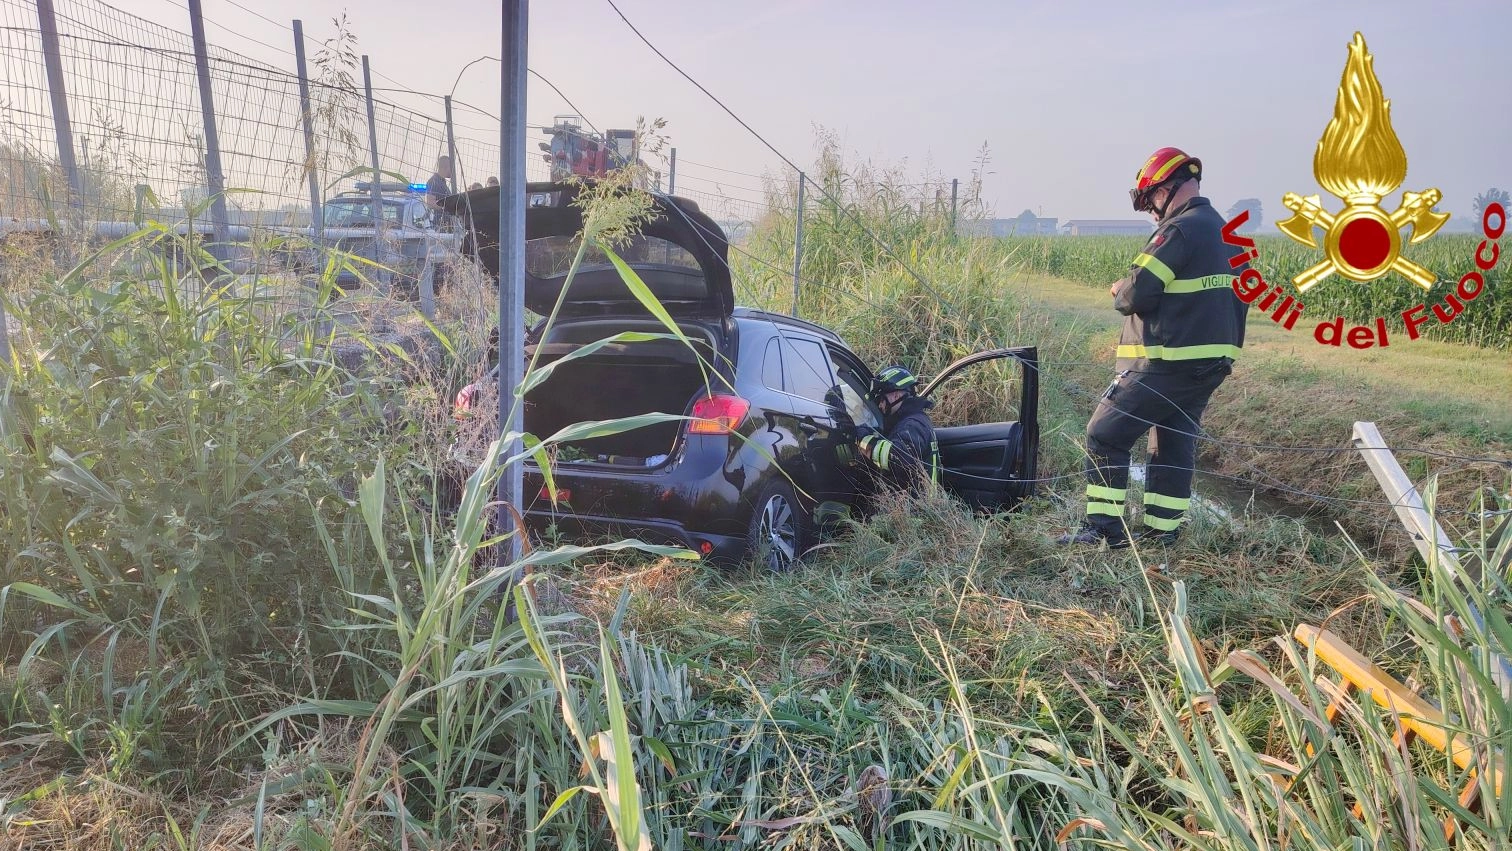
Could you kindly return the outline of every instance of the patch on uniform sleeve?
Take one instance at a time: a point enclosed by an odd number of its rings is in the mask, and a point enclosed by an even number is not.
[[[1148,244],[1148,248],[1155,248],[1160,246],[1166,240],[1166,234],[1163,230],[1155,233]]]

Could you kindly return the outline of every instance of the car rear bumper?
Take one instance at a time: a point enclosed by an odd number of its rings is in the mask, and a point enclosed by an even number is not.
[[[744,535],[749,522],[749,509],[742,501],[742,490],[723,469],[724,452],[714,441],[686,440],[670,462],[658,470],[633,471],[607,466],[563,465],[553,475],[559,498],[554,505],[546,491],[544,478],[535,463],[525,463],[522,484],[527,520],[541,529],[554,523],[562,534],[574,540],[604,539],[605,534],[639,538],[649,543],[681,545],[704,556],[739,558],[744,549]]]
[[[690,530],[673,520],[634,520],[547,510],[529,510],[525,514],[527,524],[534,533],[544,536],[552,527],[564,538],[586,545],[594,543],[634,539],[648,544],[683,547],[699,555],[703,560],[721,564],[734,564],[744,557],[747,545],[744,536],[721,535]]]

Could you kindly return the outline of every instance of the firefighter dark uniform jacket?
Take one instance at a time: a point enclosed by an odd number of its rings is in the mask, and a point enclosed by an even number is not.
[[[1205,365],[1219,358],[1237,359],[1243,344],[1247,305],[1234,294],[1231,281],[1248,266],[1231,267],[1229,260],[1235,249],[1222,241],[1223,219],[1206,198],[1194,197],[1162,222],[1140,254],[1134,260],[1113,302],[1116,309],[1126,316],[1117,349],[1117,369],[1139,372],[1168,372]]]
[[[860,451],[887,480],[896,486],[910,488],[927,481],[938,485],[940,472],[937,444],[933,425],[927,411],[934,406],[932,401],[911,395],[905,397],[891,415],[885,419],[883,433],[871,432],[863,435],[859,443]]]

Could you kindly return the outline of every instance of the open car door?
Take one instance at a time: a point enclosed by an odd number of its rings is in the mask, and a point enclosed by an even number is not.
[[[921,391],[920,396],[933,397],[940,387],[967,369],[980,364],[1010,359],[1017,365],[1018,421],[973,424],[935,429],[942,469],[941,482],[946,489],[975,508],[992,511],[1012,508],[1035,491],[1039,437],[1038,410],[1039,372],[1036,347],[1015,347],[978,352],[958,360],[947,367]]]

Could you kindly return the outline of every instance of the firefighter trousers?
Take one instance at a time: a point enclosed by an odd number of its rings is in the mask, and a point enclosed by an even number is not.
[[[1190,504],[1199,422],[1212,394],[1232,370],[1227,359],[1170,372],[1121,372],[1100,399],[1088,424],[1086,436],[1087,523],[1115,537],[1123,535],[1131,449],[1140,437],[1150,430],[1144,499],[1144,526],[1159,532],[1177,531]]]

